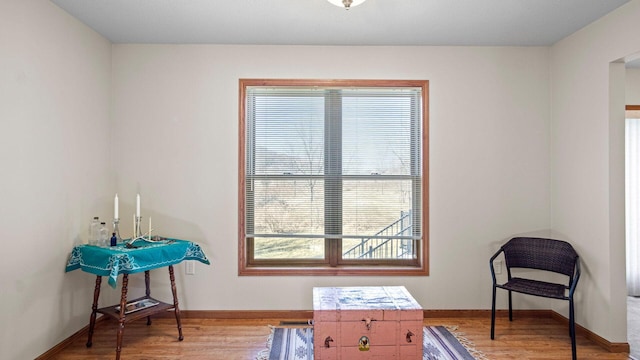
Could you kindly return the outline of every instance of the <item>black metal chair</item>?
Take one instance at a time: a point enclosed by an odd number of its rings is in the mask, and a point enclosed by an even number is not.
[[[490,266],[493,283],[493,291],[491,325],[491,339],[494,340],[495,326],[495,319],[496,289],[500,288],[508,291],[509,311],[509,320],[513,322],[512,311],[512,292],[516,292],[531,295],[569,301],[569,327],[572,349],[572,359],[576,360],[576,351],[574,305],[573,295],[580,276],[580,263],[578,254],[570,244],[564,241],[544,238],[517,237],[511,239],[498,250],[490,259]],[[565,275],[569,278],[566,283],[554,283],[512,276],[512,270],[516,268],[542,270]],[[507,282],[503,284],[497,283],[494,265],[494,261],[500,254],[504,254],[505,267],[507,272]]]

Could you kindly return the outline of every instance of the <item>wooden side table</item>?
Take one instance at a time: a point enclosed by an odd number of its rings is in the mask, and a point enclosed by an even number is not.
[[[74,247],[67,264],[66,272],[78,269],[97,275],[94,291],[92,309],[90,317],[88,339],[86,346],[91,348],[96,319],[98,313],[114,318],[119,322],[116,345],[116,360],[120,359],[125,324],[146,317],[147,325],[151,325],[151,316],[165,311],[174,310],[178,331],[178,340],[182,342],[183,338],[178,299],[173,265],[185,260],[197,260],[206,264],[210,263],[198,245],[184,240],[170,239],[162,243],[134,243],[135,248],[127,248],[122,244],[115,247],[108,248],[86,245]],[[171,288],[173,299],[173,303],[165,303],[151,297],[150,290],[150,270],[163,267],[168,267]],[[123,275],[120,304],[98,308],[98,302],[101,288],[102,276],[108,276],[110,285],[115,288],[119,273]],[[144,271],[145,277],[145,296],[127,302],[128,282],[129,274],[139,273]],[[135,309],[127,310],[127,305],[142,300],[148,300],[156,305]]]
[[[125,324],[145,317],[147,318],[147,325],[151,325],[151,316],[169,310],[174,310],[179,335],[177,340],[181,341],[184,339],[182,331],[179,305],[178,300],[173,265],[168,266],[173,298],[173,304],[168,304],[152,298],[150,295],[150,277],[149,270],[145,271],[145,278],[146,296],[131,300],[131,303],[145,299],[153,300],[159,304],[152,306],[133,312],[127,313],[126,308],[127,303],[128,279],[128,274],[123,274],[121,298],[119,305],[115,305],[101,308],[97,307],[100,293],[102,277],[97,275],[92,308],[92,312],[90,316],[90,323],[88,337],[86,347],[92,347],[92,340],[97,314],[97,312],[118,320],[119,324],[117,333],[116,352],[116,359],[120,359]]]

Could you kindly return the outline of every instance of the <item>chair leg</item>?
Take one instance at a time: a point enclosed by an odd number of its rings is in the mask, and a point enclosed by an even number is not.
[[[572,360],[577,360],[576,337],[575,327],[574,306],[573,300],[572,297],[569,301],[570,309],[569,308],[570,315],[569,313],[570,318],[569,320],[570,332],[572,351]]]
[[[509,311],[509,321],[513,321],[512,312],[512,291],[509,290],[508,293]]]
[[[496,287],[494,284],[493,289],[492,304],[491,323],[491,337],[492,341],[494,339],[495,325],[495,314],[496,308],[495,310],[496,296]]]

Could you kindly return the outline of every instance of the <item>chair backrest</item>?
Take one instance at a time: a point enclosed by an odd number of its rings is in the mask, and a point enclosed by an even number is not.
[[[568,243],[564,241],[544,238],[518,237],[510,240],[501,247],[504,252],[505,262],[506,269],[515,268],[527,268],[545,270],[567,275],[571,279],[573,278],[575,267],[579,257],[574,248]]]

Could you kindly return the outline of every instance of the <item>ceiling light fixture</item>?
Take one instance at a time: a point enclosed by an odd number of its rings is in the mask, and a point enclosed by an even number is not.
[[[358,6],[367,0],[327,0],[331,3],[339,7],[343,7],[347,10],[348,10],[352,7]]]

